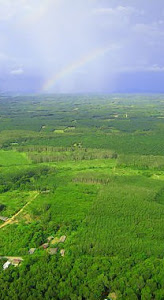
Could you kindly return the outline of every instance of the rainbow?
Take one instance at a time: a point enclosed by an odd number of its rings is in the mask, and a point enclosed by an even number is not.
[[[105,55],[107,53],[115,48],[117,48],[113,45],[110,46],[102,48],[99,48],[90,53],[69,65],[64,68],[57,73],[56,73],[44,83],[42,87],[41,92],[45,92],[51,89],[59,79],[61,79],[66,76],[73,73],[75,71],[79,68],[100,57]]]

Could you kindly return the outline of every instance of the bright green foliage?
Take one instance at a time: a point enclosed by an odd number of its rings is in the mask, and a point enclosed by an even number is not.
[[[0,97],[1,120],[0,125],[0,216],[10,218],[15,215],[10,223],[6,225],[0,220],[0,270],[0,299],[29,300],[37,299],[74,300],[101,300],[108,298],[119,300],[164,300],[164,122],[163,96],[79,96],[50,96],[20,97]],[[3,267],[5,256],[21,256],[24,260],[18,268],[11,266],[4,272]],[[41,247],[51,235],[54,241],[49,243],[49,248],[58,247],[57,254],[51,255]],[[36,248],[35,254],[29,255],[29,248]],[[59,242],[60,236],[66,236],[65,242]],[[66,254],[62,257],[59,252],[64,249]]]
[[[19,153],[15,151],[7,151],[1,150],[0,153],[0,166],[13,166],[29,164],[30,163],[25,153]]]

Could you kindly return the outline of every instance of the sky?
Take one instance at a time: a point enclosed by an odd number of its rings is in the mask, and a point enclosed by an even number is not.
[[[8,92],[29,93],[129,93],[164,93],[164,0],[34,0],[0,0],[0,93]]]

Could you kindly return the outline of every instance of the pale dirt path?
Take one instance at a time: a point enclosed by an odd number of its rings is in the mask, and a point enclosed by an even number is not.
[[[39,192],[34,192],[36,193],[23,207],[14,215],[9,219],[3,223],[0,227],[0,229],[3,228],[9,224],[11,224],[17,216],[19,216],[26,207],[35,199],[36,199],[36,198],[39,194]]]

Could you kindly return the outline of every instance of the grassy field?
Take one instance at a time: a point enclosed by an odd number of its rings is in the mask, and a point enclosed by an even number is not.
[[[18,268],[11,266],[4,271],[2,267],[5,259],[0,260],[0,299],[21,299],[102,300],[107,298],[113,300],[164,300],[164,294],[164,182],[164,104],[163,95],[145,96],[126,95],[96,96],[50,95],[46,96],[20,97],[0,97],[1,120],[0,125],[0,216],[9,218],[9,223],[0,220],[0,256],[22,257],[23,261]],[[29,248],[37,248],[33,255],[29,254]],[[62,236],[66,236],[64,242],[58,242]],[[52,237],[53,242],[48,241],[47,237]],[[57,251],[55,255],[50,255],[51,251]],[[42,245],[48,242],[45,250]]]
[[[3,166],[9,167],[7,166],[12,166],[25,165],[30,163],[30,162],[26,156],[26,153],[19,153],[15,151],[11,150],[12,151],[8,151],[0,150],[0,164],[1,168]]]

